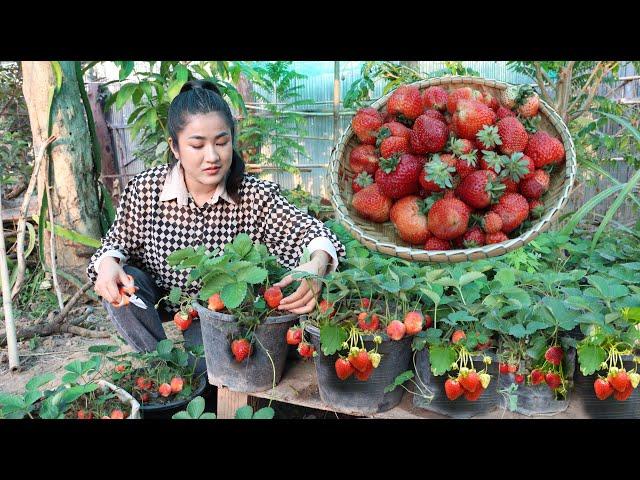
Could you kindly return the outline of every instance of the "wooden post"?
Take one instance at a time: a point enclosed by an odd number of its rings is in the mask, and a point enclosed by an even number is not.
[[[244,393],[230,391],[227,387],[218,387],[217,392],[217,417],[220,419],[232,419],[235,417],[235,413],[237,409],[248,404],[248,395]]]
[[[20,364],[19,360],[15,327],[13,316],[11,296],[11,284],[7,262],[6,248],[4,238],[4,228],[0,234],[0,279],[2,283],[2,292],[8,350],[9,362],[9,366],[11,370],[17,370]],[[0,183],[0,228],[2,228],[2,200],[2,186]]]

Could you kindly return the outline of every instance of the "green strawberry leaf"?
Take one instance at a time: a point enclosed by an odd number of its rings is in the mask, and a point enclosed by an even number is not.
[[[178,287],[173,287],[170,292],[169,297],[169,301],[173,304],[179,304],[182,293],[181,289]]]
[[[241,257],[239,258],[244,258],[251,250],[253,246],[253,242],[247,233],[242,233],[237,235],[233,242],[233,250]]]
[[[457,356],[455,350],[449,346],[431,346],[429,349],[429,359],[433,375],[438,376],[443,374],[450,369],[451,365],[456,359]]]
[[[162,356],[168,356],[170,355],[173,348],[173,342],[168,339],[164,339],[157,343],[156,349],[157,353]]]
[[[40,375],[34,377],[26,384],[25,389],[28,391],[35,390],[48,383],[56,377],[52,372]]]
[[[460,286],[460,287],[464,286],[481,278],[486,278],[486,277],[483,273],[475,271],[474,271],[463,274],[460,278],[458,282]]]
[[[194,418],[192,417],[191,417],[187,411],[180,411],[173,415],[171,418],[177,420],[189,420]]]
[[[230,309],[236,308],[242,303],[246,296],[247,292],[247,283],[243,282],[239,282],[237,283],[229,284],[224,287],[220,295],[223,302],[226,307]]]
[[[217,419],[216,414],[211,412],[206,412],[200,416],[199,419],[202,420],[213,420]]]
[[[323,324],[320,329],[320,338],[322,350],[325,355],[331,355],[342,348],[342,344],[348,339],[348,332],[341,326],[333,324]]]
[[[193,247],[189,247],[177,250],[168,255],[166,259],[167,263],[171,266],[176,266],[180,264],[184,260],[195,255],[195,251]]]
[[[399,375],[395,378],[393,383],[389,385],[384,388],[384,393],[388,393],[396,389],[395,388],[400,386],[407,381],[413,378],[414,374],[412,370],[407,370]]]
[[[607,353],[602,347],[594,345],[584,344],[580,344],[577,349],[578,361],[580,365],[580,369],[583,375],[590,375],[600,369],[600,365],[607,357]]]
[[[509,268],[507,269],[502,269],[497,271],[494,278],[501,283],[503,287],[513,287],[515,283],[515,274],[513,270]]]
[[[251,406],[247,405],[237,409],[237,410],[235,414],[235,419],[252,419],[253,417],[253,410]]]
[[[274,408],[269,407],[263,407],[255,412],[253,416],[253,419],[273,419],[275,413],[273,409]]]
[[[263,282],[267,279],[268,271],[265,269],[254,266],[249,266],[237,272],[237,282],[246,282],[250,284],[258,284]]]
[[[204,398],[200,396],[196,396],[195,398],[190,401],[187,407],[187,412],[191,419],[197,419],[201,416],[204,411],[205,407],[205,402]]]

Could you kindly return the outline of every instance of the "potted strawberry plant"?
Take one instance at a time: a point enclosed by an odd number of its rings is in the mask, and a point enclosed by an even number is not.
[[[585,410],[593,418],[639,418],[640,396],[637,392],[640,376],[637,369],[640,359],[637,355],[637,349],[640,344],[640,307],[628,307],[609,316],[610,323],[603,325],[591,325],[586,328],[588,334],[578,344],[577,351],[581,374],[576,377],[576,391],[581,396]]]
[[[226,386],[234,391],[249,392],[262,391],[273,387],[281,378],[287,353],[286,332],[295,322],[299,316],[291,314],[283,315],[276,308],[285,294],[279,287],[273,287],[272,283],[285,275],[288,271],[280,266],[264,245],[258,243],[254,244],[247,234],[241,234],[224,247],[224,251],[206,252],[203,247],[182,249],[171,254],[167,260],[169,264],[181,269],[191,268],[190,278],[202,284],[198,300],[192,303],[200,319],[209,383],[219,386]],[[198,301],[207,303],[206,307]]]
[[[139,403],[127,392],[102,378],[102,357],[95,355],[86,361],[77,360],[65,366],[66,372],[57,386],[50,390],[40,389],[54,379],[54,375],[50,373],[33,377],[27,384],[23,395],[8,394],[0,393],[0,418],[15,419],[25,418],[40,419],[140,419]]]
[[[182,348],[174,344],[171,340],[166,339],[158,342],[155,350],[148,352],[133,352],[108,358],[117,363],[111,373],[111,381],[128,391],[141,403],[142,418],[150,418],[167,417],[185,405],[194,397],[203,393],[206,387],[207,383],[203,373],[198,374],[196,370],[197,360],[204,356],[203,345],[198,345]],[[105,353],[118,348],[113,346],[103,346]],[[189,362],[190,354],[196,361]]]
[[[402,400],[402,389],[388,388],[401,373],[407,370],[411,356],[411,338],[425,327],[425,319],[417,294],[416,267],[403,260],[359,257],[346,260],[354,267],[339,272],[335,272],[322,279],[325,285],[325,293],[317,308],[305,321],[305,331],[311,340],[320,396],[323,401],[334,409],[357,414],[371,414],[391,409]],[[303,335],[300,345],[307,343]]]

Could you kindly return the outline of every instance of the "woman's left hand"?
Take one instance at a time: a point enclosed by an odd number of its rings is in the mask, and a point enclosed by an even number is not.
[[[286,310],[295,314],[302,314],[311,312],[314,308],[316,304],[316,297],[321,292],[322,284],[319,280],[310,278],[295,279],[291,273],[273,285],[278,287],[283,288],[295,281],[299,281],[300,285],[294,293],[282,299],[278,308],[280,310]],[[313,253],[311,261],[300,265],[293,270],[312,273],[320,276],[324,275],[330,260],[330,256],[325,252],[320,249]]]

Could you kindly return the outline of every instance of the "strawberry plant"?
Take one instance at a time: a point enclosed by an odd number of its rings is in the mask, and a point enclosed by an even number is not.
[[[197,396],[190,401],[185,410],[175,413],[172,417],[172,419],[181,420],[199,420],[216,419],[217,417],[215,413],[205,412],[205,402],[204,398]],[[254,412],[252,407],[248,405],[236,409],[235,419],[272,419],[274,416],[274,410],[270,407],[264,407]]]
[[[239,235],[231,242],[225,245],[223,253],[217,250],[210,252],[201,247],[191,247],[175,251],[167,259],[168,263],[178,269],[190,269],[190,279],[200,282],[201,288],[198,297],[200,301],[207,301],[209,309],[234,315],[242,333],[231,341],[239,340],[234,347],[230,344],[237,362],[241,362],[252,353],[255,328],[269,316],[280,316],[277,306],[285,293],[278,287],[271,286],[272,282],[277,281],[289,272],[277,263],[276,257],[269,254],[266,246],[259,243],[254,244],[248,235],[243,233]],[[182,298],[183,311],[188,308],[189,300],[175,292],[174,297]],[[292,286],[288,286],[284,291],[291,291]]]

